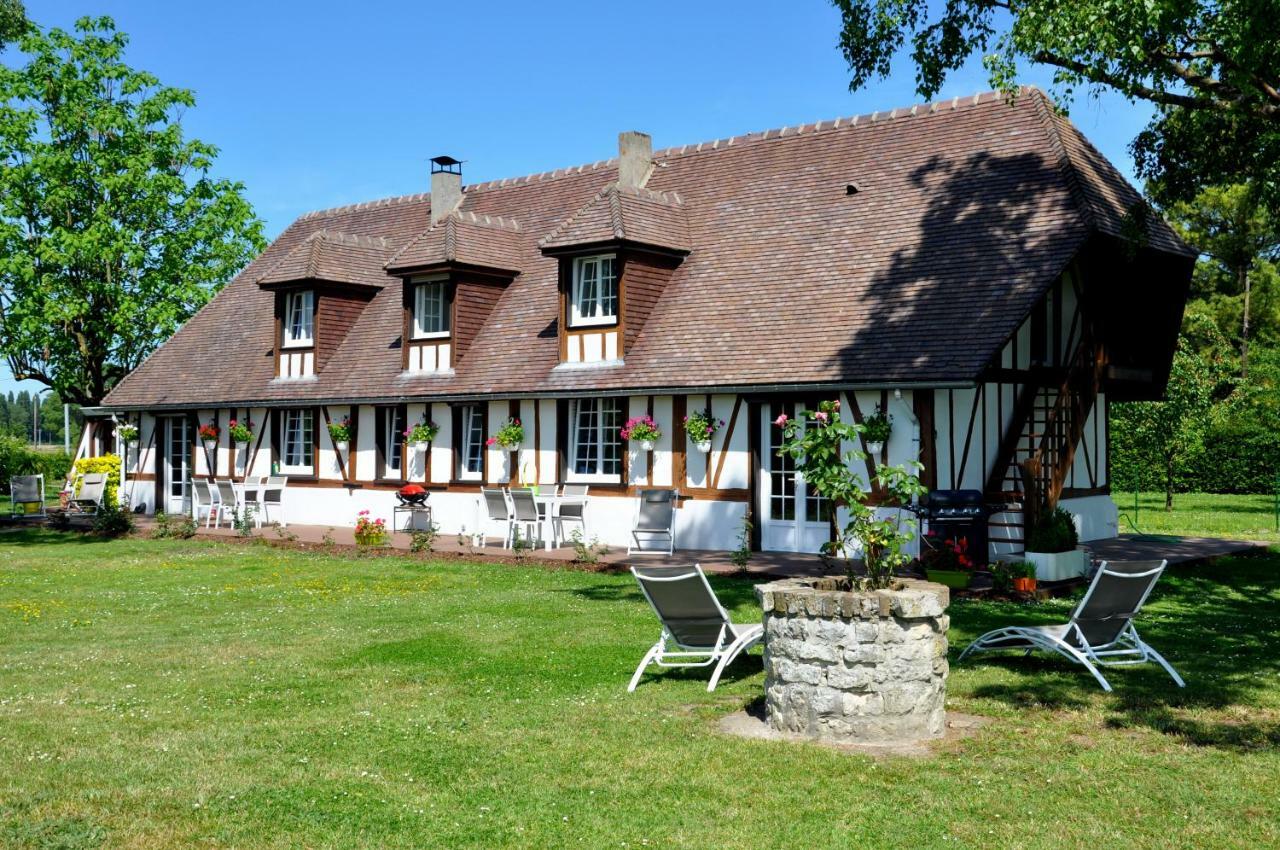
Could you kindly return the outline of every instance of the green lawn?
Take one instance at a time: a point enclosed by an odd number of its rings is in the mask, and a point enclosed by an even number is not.
[[[1165,494],[1145,492],[1139,494],[1136,529],[1133,522],[1134,510],[1134,493],[1115,493],[1113,497],[1122,514],[1120,526],[1122,532],[1140,531],[1144,533],[1238,538],[1280,543],[1280,533],[1276,531],[1275,498],[1269,495],[1225,495],[1198,493],[1174,495],[1174,511],[1165,512]]]
[[[1182,671],[1191,687],[1178,692],[1155,666],[1114,673],[1115,694],[1103,695],[1085,672],[1052,660],[1015,658],[952,667],[949,708],[994,717],[996,722],[932,759],[872,759],[817,747],[723,737],[716,720],[762,695],[759,655],[736,664],[716,694],[706,694],[703,675],[651,676],[634,695],[623,689],[635,663],[656,634],[655,622],[628,576],[399,558],[360,559],[212,542],[96,541],[41,530],[0,532],[0,847],[760,847],[1259,847],[1280,845],[1280,555],[1223,561],[1215,567],[1171,572],[1151,603],[1142,631]],[[996,623],[1063,619],[1068,601],[1036,607],[958,602],[952,608],[953,657],[966,640]],[[719,579],[715,587],[742,620],[759,617],[750,583]]]

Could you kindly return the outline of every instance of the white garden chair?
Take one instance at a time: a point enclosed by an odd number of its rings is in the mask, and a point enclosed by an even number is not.
[[[1141,639],[1133,622],[1167,565],[1167,561],[1103,561],[1082,599],[1067,624],[1044,626],[1014,626],[990,631],[971,643],[960,656],[960,661],[973,652],[1017,648],[1028,654],[1037,649],[1056,653],[1085,667],[1095,678],[1106,692],[1113,690],[1098,667],[1132,665],[1154,660],[1168,673],[1179,687],[1185,687],[1185,681],[1164,658]]]
[[[662,667],[702,667],[716,665],[706,690],[714,691],[725,668],[738,656],[763,638],[763,626],[758,623],[746,625],[732,623],[728,613],[720,603],[699,565],[689,566],[632,566],[631,570],[662,626],[661,637],[645,654],[628,685],[628,692],[634,691],[646,668],[652,663]]]
[[[103,473],[87,473],[81,477],[78,488],[68,499],[68,510],[75,512],[87,514],[96,514],[103,505],[107,480],[107,475]]]
[[[481,488],[482,499],[486,514],[481,535],[481,546],[488,546],[489,527],[494,524],[502,525],[504,530],[503,547],[510,549],[515,525],[514,514],[503,490],[496,488]]]

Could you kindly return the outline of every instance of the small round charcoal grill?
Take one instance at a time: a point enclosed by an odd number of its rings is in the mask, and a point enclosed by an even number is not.
[[[414,484],[410,484],[403,487],[396,491],[396,496],[400,504],[407,507],[419,507],[425,505],[429,494],[425,489],[418,485]]]

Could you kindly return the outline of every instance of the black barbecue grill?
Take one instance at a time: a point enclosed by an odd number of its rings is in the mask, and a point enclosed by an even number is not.
[[[965,538],[968,542],[967,552],[971,560],[978,566],[986,566],[989,560],[989,547],[988,518],[1002,508],[988,504],[982,492],[977,490],[934,490],[927,494],[914,511],[927,525],[926,532],[946,540]]]

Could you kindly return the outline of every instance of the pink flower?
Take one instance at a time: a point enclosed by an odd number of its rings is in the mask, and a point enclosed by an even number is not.
[[[496,445],[497,441],[496,437],[490,436],[486,441],[486,446],[491,446]]]
[[[825,423],[828,419],[827,412],[819,410],[814,415],[814,417],[817,421]]]
[[[781,428],[785,427],[788,421],[788,416],[784,413],[775,419],[773,424],[777,427]]]

